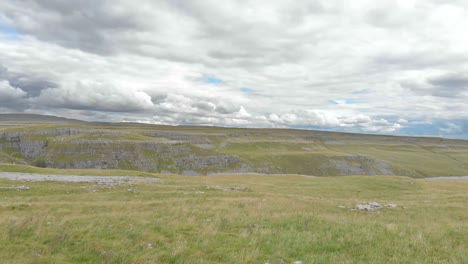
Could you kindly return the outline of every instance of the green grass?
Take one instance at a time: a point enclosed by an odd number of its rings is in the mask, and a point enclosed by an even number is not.
[[[106,188],[85,184],[75,184],[51,182],[28,182],[29,191],[0,190],[0,258],[3,263],[265,263],[292,263],[298,259],[306,263],[468,263],[468,202],[468,181],[438,181],[416,180],[405,177],[368,177],[362,176],[315,178],[291,176],[239,175],[192,177],[157,175],[165,182]],[[352,211],[338,206],[352,207],[356,204],[372,201],[398,204],[398,208],[381,210],[376,212]],[[42,169],[34,168],[34,172],[80,174],[80,171]],[[1,165],[0,170],[30,170],[23,166]],[[126,174],[130,171],[90,171],[90,174]],[[238,186],[249,188],[240,192],[226,192],[221,188]],[[24,184],[0,179],[0,187]],[[128,188],[137,189],[138,193],[127,193]],[[205,186],[222,186],[217,189]]]
[[[25,163],[24,160],[21,159],[10,155],[9,154],[0,152],[0,163],[6,163],[13,164],[18,163],[23,164]]]
[[[448,156],[446,151],[442,152],[435,149],[431,151],[419,145],[405,144],[385,144],[374,142],[374,144],[358,145],[351,143],[341,145],[331,146],[334,150],[357,154],[375,158],[381,160],[385,161],[394,167],[396,171],[405,172],[414,172],[414,176],[430,176],[439,175],[443,176],[456,175],[465,175],[467,172],[468,166],[461,161],[464,159],[457,160],[452,157]],[[466,154],[468,149],[459,150],[462,159]],[[455,146],[450,146],[449,149],[450,149]]]
[[[91,131],[87,133],[79,134],[67,137],[66,142],[84,140],[98,140],[111,141],[109,140],[116,141],[147,141],[154,140],[153,138],[136,133],[126,132],[119,132],[109,133],[108,130],[102,130],[100,131]]]

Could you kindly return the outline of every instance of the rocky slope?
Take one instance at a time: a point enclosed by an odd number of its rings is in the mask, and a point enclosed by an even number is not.
[[[468,141],[431,138],[421,138],[378,136],[295,130],[243,129],[156,126],[136,124],[61,124],[11,125],[4,126],[0,124],[0,163],[19,163],[45,167],[63,168],[126,169],[189,175],[199,175],[230,172],[243,173],[248,172],[302,174],[323,176],[332,175],[405,175],[417,177],[423,176],[468,175]]]

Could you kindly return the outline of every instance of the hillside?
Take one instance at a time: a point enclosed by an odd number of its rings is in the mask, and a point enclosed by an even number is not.
[[[412,177],[468,175],[468,141],[435,138],[400,137],[326,132],[318,131],[277,129],[249,129],[206,127],[168,126],[137,124],[85,123],[75,120],[44,116],[21,116],[0,114],[0,138],[0,163],[28,164],[40,167],[71,169],[117,169],[136,170],[160,173],[173,173],[185,175],[203,175],[215,173],[237,173],[298,174],[322,176],[345,175],[403,175]],[[35,122],[27,119],[32,117]]]
[[[10,114],[0,114],[0,126],[3,125],[25,124],[32,123],[65,123],[69,124],[78,123],[85,123],[84,121],[55,116],[46,115],[28,114],[20,114],[12,113]]]

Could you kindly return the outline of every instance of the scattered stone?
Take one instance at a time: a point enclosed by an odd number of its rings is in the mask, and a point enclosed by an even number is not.
[[[197,191],[196,194],[204,194],[206,192],[201,191]]]
[[[19,186],[5,187],[0,187],[0,190],[15,190],[19,191],[26,190],[30,190],[30,187],[23,185]]]
[[[409,184],[414,184],[414,181],[412,180],[402,180],[402,183]]]
[[[294,264],[303,264],[303,262],[301,261],[295,261]]]
[[[367,204],[358,204],[356,205],[356,209],[361,210],[370,211],[374,211],[379,209],[383,207],[383,206],[378,203],[374,202]]]
[[[229,192],[234,192],[249,191],[250,189],[246,187],[228,187],[224,188],[224,191]]]
[[[209,190],[211,189],[218,190],[222,190],[226,192],[235,192],[250,191],[250,189],[246,187],[232,187],[214,186],[205,186],[205,188]]]
[[[357,204],[355,207],[355,209],[360,210],[371,211],[375,211],[385,207],[391,208],[395,208],[398,206],[395,204],[391,204],[383,205],[376,202],[371,202],[367,204]]]
[[[127,192],[130,193],[137,193],[138,191],[134,189],[127,189]]]
[[[212,189],[219,190],[223,188],[220,186],[205,186],[205,189],[210,190]]]
[[[347,208],[345,206],[341,205],[340,204],[339,208]]]
[[[151,243],[147,243],[146,248],[150,249],[153,248],[153,244]]]

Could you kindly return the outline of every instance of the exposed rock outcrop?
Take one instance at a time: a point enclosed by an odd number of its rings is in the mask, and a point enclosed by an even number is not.
[[[239,157],[235,156],[230,156],[221,155],[217,156],[197,157],[193,156],[180,158],[176,160],[175,166],[178,167],[190,169],[205,169],[212,168],[221,170],[229,167],[239,162]]]
[[[191,135],[169,132],[159,132],[151,133],[151,136],[165,136],[154,141],[111,140],[116,136],[125,137],[125,133],[116,131],[89,129],[58,128],[29,132],[0,132],[0,151],[12,153],[16,156],[20,156],[25,160],[33,164],[36,159],[40,158],[44,167],[51,167],[67,169],[86,169],[90,168],[97,169],[131,169],[147,171],[163,171],[199,175],[199,171],[223,171],[227,169],[233,169],[234,165],[240,161],[238,156],[201,154],[194,153],[194,148],[205,149],[208,148],[195,146],[199,144],[204,146],[212,143],[208,138],[198,135]],[[95,139],[84,139],[75,135],[94,137],[109,137],[109,140]]]
[[[124,169],[188,175],[203,175],[225,173],[254,173],[310,175],[320,176],[339,175],[405,175],[415,177],[441,175],[446,171],[452,175],[466,175],[468,164],[463,160],[468,144],[464,141],[453,141],[438,139],[397,138],[385,136],[332,133],[328,132],[273,129],[237,129],[223,128],[169,127],[134,124],[108,124],[101,123],[86,125],[12,125],[0,127],[0,163],[30,164],[40,167],[50,167],[72,169]],[[416,163],[408,163],[398,155],[409,152],[414,153],[408,156],[430,162],[435,162],[439,166],[432,166],[430,170]]]

